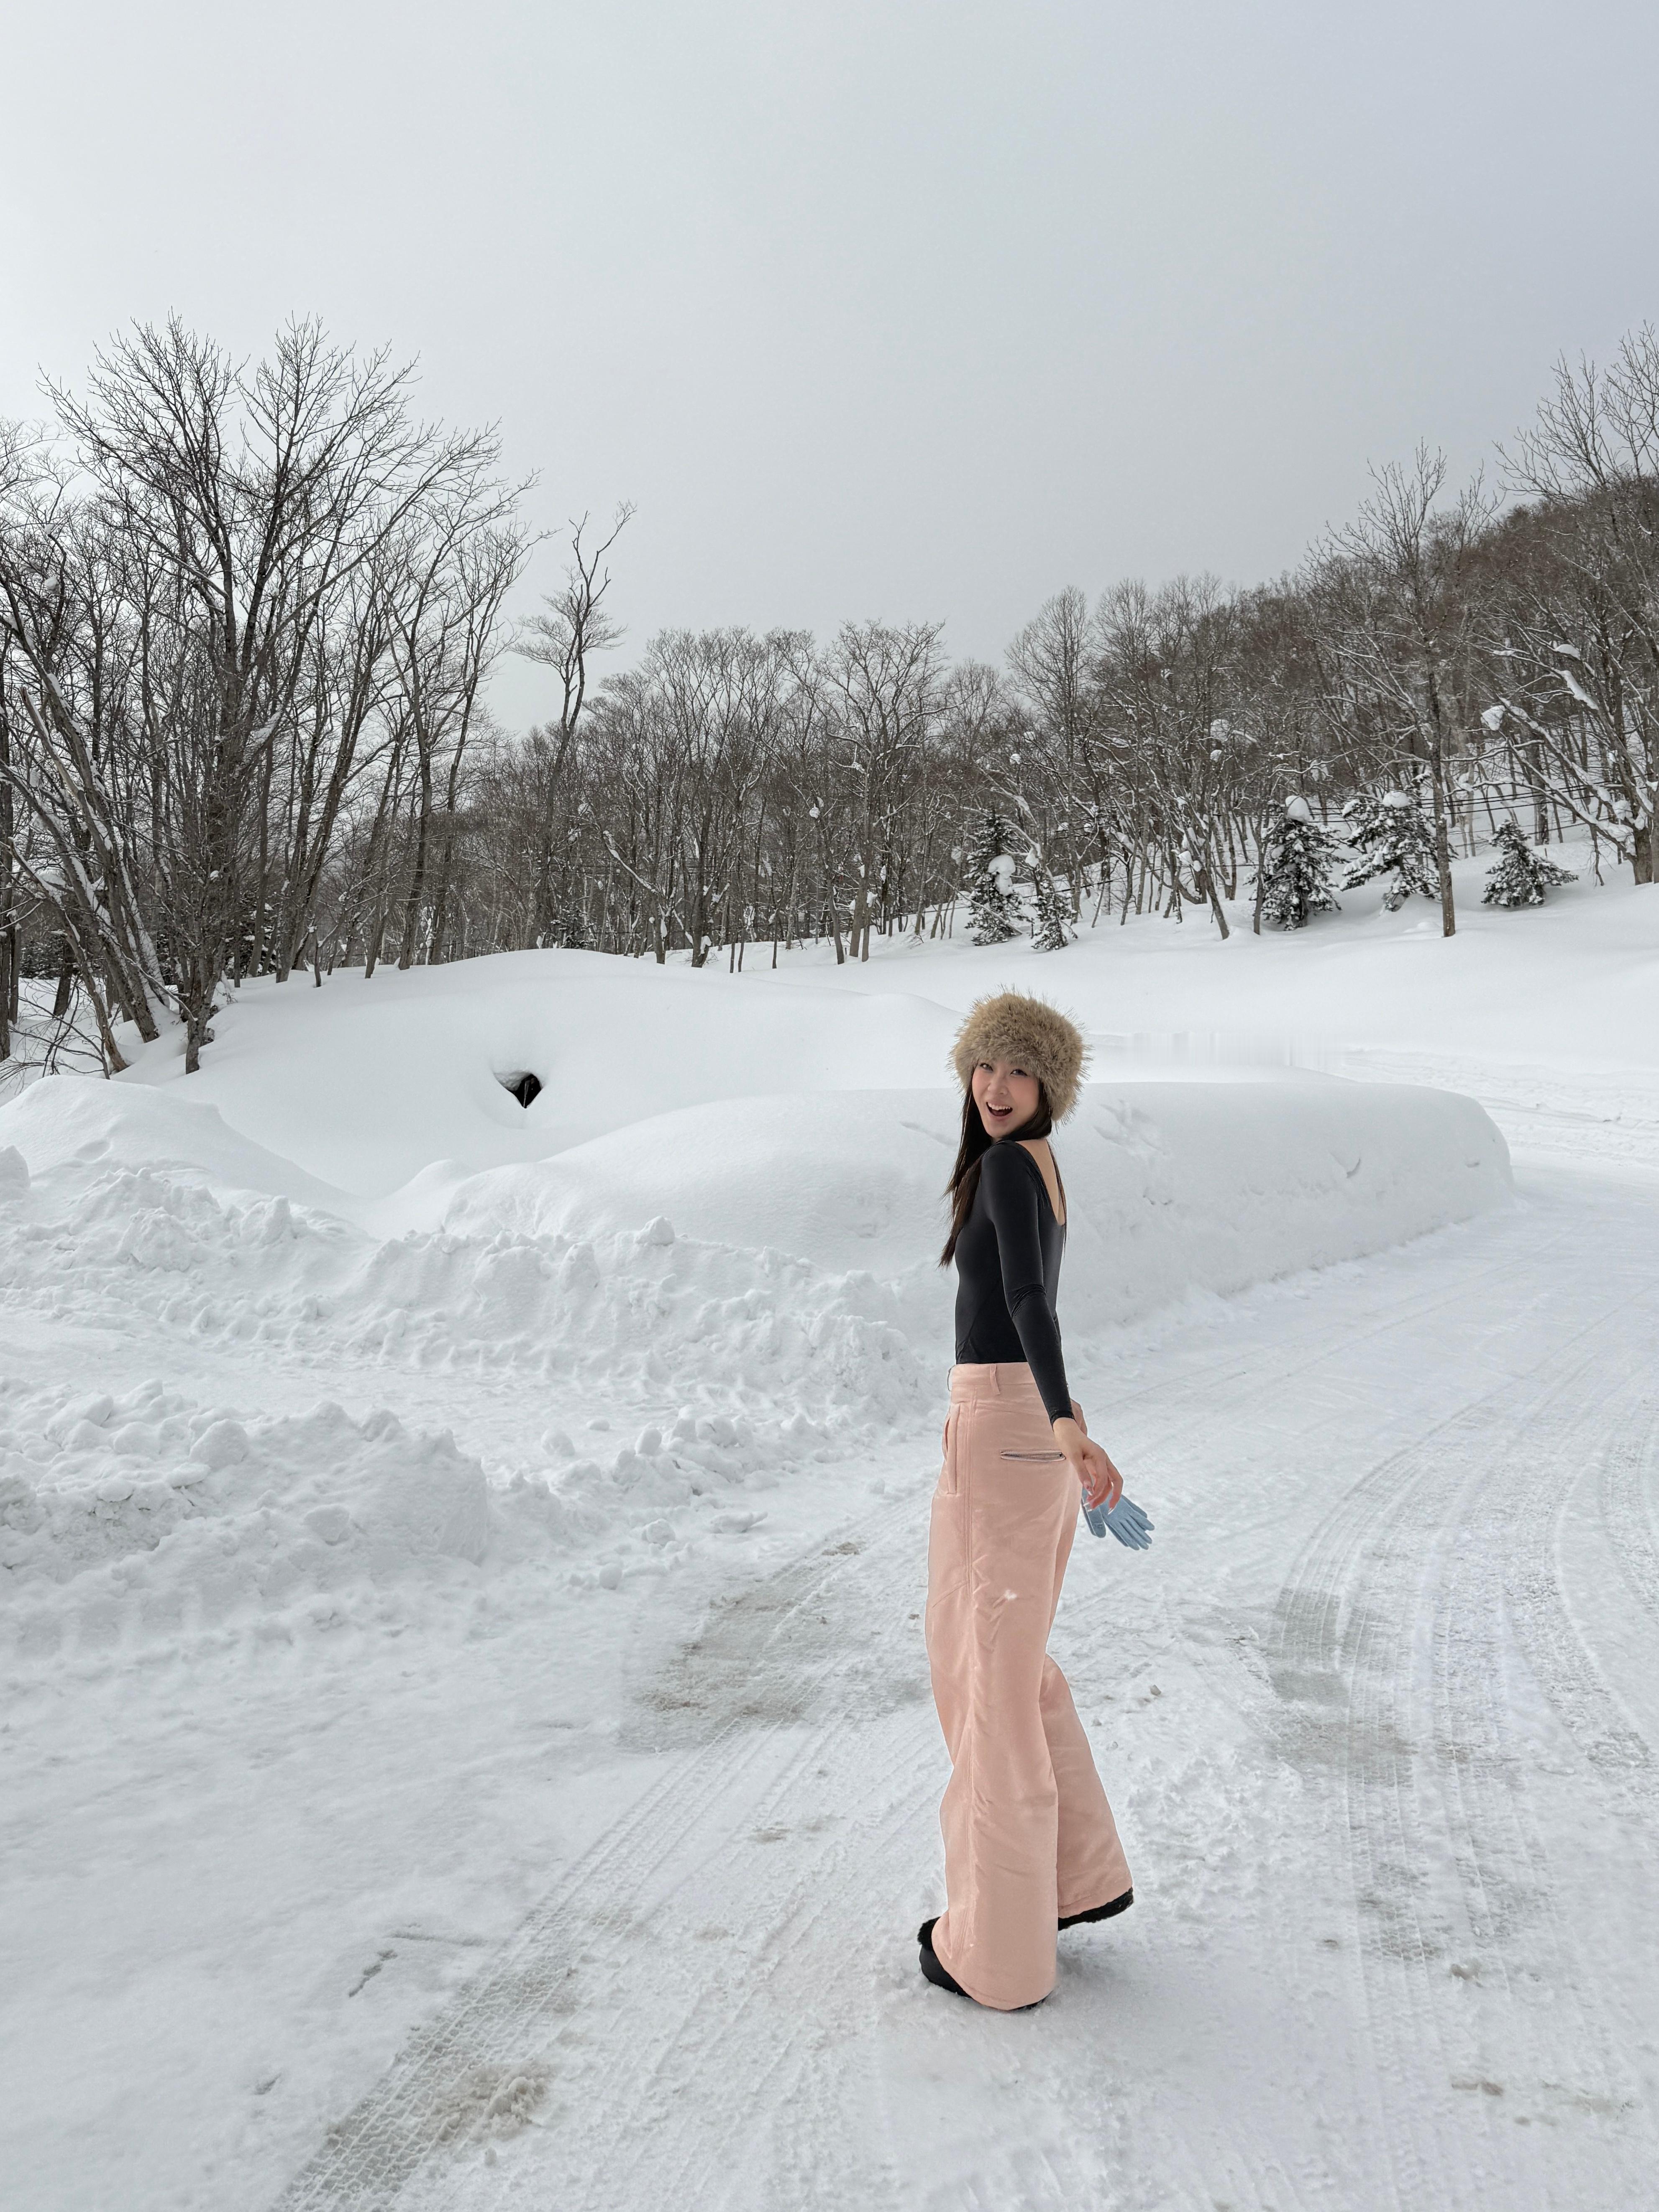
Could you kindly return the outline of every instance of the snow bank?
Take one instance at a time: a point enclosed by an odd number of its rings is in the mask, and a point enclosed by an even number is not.
[[[678,1237],[670,1221],[634,1215],[624,1203],[575,1227],[530,1230],[489,1220],[381,1240],[326,1211],[210,1185],[198,1176],[82,1158],[35,1176],[12,1206],[0,1254],[0,1298],[44,1314],[72,1313],[119,1328],[141,1316],[197,1339],[234,1339],[270,1352],[517,1374],[551,1401],[717,1405],[756,1399],[764,1410],[833,1412],[842,1425],[897,1418],[908,1397],[908,1286],[778,1252]],[[118,1086],[85,1086],[117,1132],[107,1151],[124,1153],[131,1094]]]
[[[447,1433],[328,1404],[276,1420],[189,1400],[157,1379],[135,1395],[33,1401],[12,1390],[0,1409],[0,1601],[19,1653],[359,1621],[526,1559],[558,1559],[618,1537],[665,1554],[731,1497],[811,1457],[848,1457],[933,1422],[950,1358],[951,1279],[936,1266],[960,1108],[946,1087],[854,1088],[885,1030],[897,1069],[933,1073],[953,1017],[919,1001],[829,992],[722,993],[708,980],[578,958],[574,971],[530,957],[409,979],[379,1002],[294,988],[269,1018],[228,1026],[224,1104],[201,1085],[45,1079],[0,1109],[0,1305],[307,1370],[422,1370],[422,1403],[447,1412],[441,1381],[497,1377],[516,1402],[514,1445],[463,1454]],[[1253,1080],[1094,1083],[1058,1145],[1073,1217],[1060,1304],[1069,1345],[1197,1297],[1367,1255],[1504,1202],[1510,1179],[1504,1141],[1477,1104],[1451,1093],[1261,1070]],[[490,1056],[567,1070],[540,1132],[489,1073]],[[462,1095],[538,1152],[466,1168]],[[649,1103],[677,1079],[678,1100],[575,1140],[572,1132]],[[405,1110],[395,1094],[421,1058],[434,1087]],[[413,1168],[396,1202],[365,1194]],[[323,1179],[327,1166],[357,1177],[355,1192]],[[385,1131],[390,1167],[367,1169]]]
[[[143,1052],[123,1086],[215,1105],[232,1127],[349,1194],[381,1198],[443,1162],[459,1174],[548,1155],[607,1132],[691,1103],[754,1093],[819,1093],[881,1080],[899,1085],[941,1083],[957,1018],[945,1006],[899,991],[855,994],[814,983],[780,983],[763,992],[737,988],[720,973],[628,962],[595,954],[548,951],[507,954],[407,972],[341,972],[317,992],[304,976],[248,983],[216,1020],[216,1040],[197,1076],[182,1076],[182,1048],[173,1036]],[[503,1087],[502,1079],[528,1072],[538,1075],[543,1090],[527,1110]]]
[[[0,1376],[0,1653],[14,1663],[102,1662],[137,1652],[210,1651],[339,1630],[398,1630],[446,1599],[465,1605],[490,1578],[526,1559],[544,1564],[582,1541],[632,1527],[635,1535],[618,1548],[662,1570],[677,1547],[704,1529],[747,1526],[761,1516],[731,1506],[730,1493],[763,1459],[744,1423],[686,1411],[666,1431],[649,1427],[607,1462],[574,1459],[568,1438],[550,1440],[563,1468],[488,1474],[448,1432],[410,1428],[385,1407],[355,1420],[338,1404],[323,1401],[302,1415],[245,1419],[149,1379],[122,1396],[34,1389]],[[623,1571],[613,1563],[577,1578],[617,1586]]]
[[[0,1109],[0,1125],[9,1133],[0,1156],[0,1204],[6,1199],[9,1154],[27,1177],[57,1168],[102,1164],[162,1171],[188,1183],[280,1195],[331,1211],[349,1210],[348,1195],[228,1126],[216,1106],[192,1092],[189,1096],[61,1073],[36,1081]]]
[[[1132,1322],[1193,1292],[1231,1294],[1255,1283],[1365,1255],[1510,1202],[1512,1187],[1507,1146],[1483,1109],[1471,1098],[1433,1089],[1305,1079],[1274,1084],[1091,1085],[1060,1150],[1076,1225],[1068,1240],[1061,1303],[1068,1327],[1080,1332]]]
[[[197,1406],[155,1377],[122,1397],[0,1388],[0,1629],[15,1656],[25,1659],[234,1636],[253,1618],[268,1635],[395,1616],[383,1602],[404,1582],[424,1583],[448,1565],[483,1562],[492,1539],[492,1504],[482,1468],[446,1434],[411,1434],[388,1412],[356,1422],[330,1402],[301,1417],[240,1421],[228,1408]]]
[[[441,1227],[381,1239],[322,1207],[214,1180],[240,1167],[215,1115],[192,1121],[210,1139],[195,1169],[180,1164],[180,1109],[131,1088],[65,1079],[38,1085],[0,1115],[0,1132],[33,1172],[11,1177],[0,1257],[0,1297],[34,1310],[95,1316],[118,1329],[140,1316],[194,1339],[233,1340],[272,1352],[515,1375],[545,1398],[555,1429],[622,1406],[638,1415],[743,1414],[782,1459],[801,1420],[812,1449],[833,1435],[850,1443],[926,1413],[948,1360],[950,1280],[936,1266],[957,1113],[940,1091],[866,1092],[690,1107],[536,1163],[491,1170],[459,1185]],[[1060,1305],[1071,1336],[1145,1317],[1173,1301],[1365,1255],[1503,1202],[1510,1184],[1504,1143],[1479,1106],[1451,1093],[1305,1078],[1272,1084],[1091,1085],[1060,1148],[1074,1217]],[[268,1181],[265,1153],[249,1152],[249,1177]],[[154,1142],[161,1164],[133,1164]]]
[[[1505,1144],[1479,1104],[1455,1093],[1299,1076],[1243,1083],[1140,1082],[1085,1086],[1079,1112],[1055,1140],[1076,1224],[1068,1243],[1061,1308],[1073,1329],[1133,1322],[1192,1291],[1225,1293],[1281,1274],[1364,1255],[1507,1201],[1510,1183]],[[945,1228],[941,1192],[958,1140],[959,1109],[949,1093],[850,1091],[814,1099],[740,1099],[665,1115],[536,1164],[485,1173],[459,1187],[445,1225],[470,1236],[592,1237],[657,1218],[708,1245],[788,1256],[821,1270],[861,1269],[898,1288],[930,1273]]]

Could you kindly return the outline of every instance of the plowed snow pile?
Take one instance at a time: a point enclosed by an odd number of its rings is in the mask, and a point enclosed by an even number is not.
[[[263,1633],[289,1637],[301,1615],[314,1627],[399,1617],[384,1600],[403,1581],[484,1560],[498,1521],[481,1468],[446,1435],[411,1436],[389,1412],[354,1423],[338,1406],[324,1402],[305,1417],[241,1421],[223,1408],[199,1407],[153,1379],[122,1398],[33,1392],[0,1378],[7,1408],[0,1430],[0,1556],[6,1571],[7,1624],[21,1656],[53,1656],[65,1640],[82,1651],[138,1641],[207,1640],[257,1613]]]
[[[246,994],[202,1079],[179,1079],[162,1045],[125,1082],[47,1079],[0,1112],[0,1297],[17,1309],[231,1346],[303,1366],[336,1361],[500,1378],[545,1409],[536,1443],[487,1462],[381,1409],[354,1420],[332,1402],[280,1419],[193,1402],[155,1379],[124,1399],[7,1389],[0,1431],[0,1595],[18,1658],[399,1620],[414,1592],[463,1589],[526,1558],[591,1553],[578,1576],[657,1567],[742,1487],[767,1484],[806,1457],[842,1456],[932,1419],[948,1353],[950,1282],[935,1264],[958,1109],[948,1088],[871,1089],[872,1073],[937,1070],[954,1017],[924,1001],[775,986],[763,994],[720,991],[711,978],[554,953]],[[1510,1182],[1504,1141],[1474,1103],[1447,1092],[1259,1073],[1255,1080],[1095,1084],[1060,1146],[1074,1214],[1061,1303],[1073,1344],[1170,1305],[1376,1251],[1505,1201]],[[545,1088],[526,1113],[499,1079],[534,1062]],[[690,1101],[663,1104],[678,1078]]]

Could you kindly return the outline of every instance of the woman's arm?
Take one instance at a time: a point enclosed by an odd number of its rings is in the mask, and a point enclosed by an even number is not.
[[[1050,1421],[1071,1420],[1072,1410],[1058,1325],[1044,1285],[1036,1164],[1011,1144],[994,1144],[981,1160],[981,1187],[988,1216],[995,1230],[1005,1300]]]
[[[1121,1494],[1122,1479],[1103,1448],[1088,1437],[1067,1387],[1058,1325],[1044,1285],[1035,1161],[1014,1158],[1014,1146],[996,1144],[983,1156],[980,1175],[987,1210],[996,1231],[1005,1298],[1058,1443],[1081,1483],[1090,1505],[1115,1505]]]
[[[1092,1507],[1104,1504],[1109,1509],[1116,1505],[1122,1495],[1122,1477],[1102,1446],[1088,1437],[1079,1419],[1068,1419],[1053,1422],[1054,1437],[1082,1485],[1087,1503]]]

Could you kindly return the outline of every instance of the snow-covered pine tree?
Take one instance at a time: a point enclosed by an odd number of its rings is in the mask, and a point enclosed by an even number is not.
[[[1348,842],[1358,854],[1344,875],[1343,887],[1352,889],[1382,876],[1391,876],[1382,901],[1386,911],[1397,912],[1414,893],[1437,899],[1441,887],[1432,827],[1415,802],[1404,792],[1395,788],[1379,796],[1368,793],[1348,801],[1343,809]]]
[[[1482,903],[1512,908],[1544,903],[1548,888],[1577,879],[1573,873],[1556,865],[1530,845],[1519,824],[1512,819],[1499,825],[1493,839],[1499,857],[1487,875]]]
[[[1314,818],[1305,799],[1295,795],[1286,799],[1281,817],[1265,841],[1256,874],[1262,918],[1280,928],[1304,927],[1313,914],[1339,908],[1331,889],[1331,877],[1336,863],[1334,839]]]
[[[582,896],[583,885],[580,876],[572,872],[566,875],[558,915],[556,942],[562,949],[589,949],[590,939]]]
[[[1036,900],[1036,914],[1032,948],[1038,952],[1064,949],[1072,940],[1073,933],[1068,907],[1041,855],[1034,851],[1029,859]]]
[[[1020,908],[1014,887],[1016,864],[1012,851],[1016,836],[1007,819],[991,811],[979,819],[969,841],[967,861],[969,884],[969,934],[975,945],[989,945],[1006,942],[1019,934]]]

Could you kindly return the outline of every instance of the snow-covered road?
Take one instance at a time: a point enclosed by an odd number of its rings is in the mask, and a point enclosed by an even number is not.
[[[927,1090],[961,1006],[1002,978],[1003,952],[900,945],[871,966],[723,979],[547,952],[286,994],[254,985],[225,1016],[211,1077],[33,1088],[0,1129],[0,2212],[1650,2212],[1659,2163],[1659,1073],[1651,1054],[1652,895],[1588,891],[1534,916],[1473,916],[1451,951],[1423,923],[1352,908],[1303,945],[1115,925],[1052,968],[1099,1040],[1103,1082],[1063,1146],[1080,1223],[1061,1299],[1075,1385],[1158,1528],[1145,1557],[1080,1537],[1055,1632],[1136,1875],[1131,1914],[1065,1936],[1055,1996],[1030,2015],[984,2014],[921,1981],[914,1930],[937,1907],[944,1753],[927,1691],[921,1617],[949,1315],[930,1248],[949,1130]],[[502,1103],[497,1066],[556,1066],[592,1036],[605,1076],[545,1093],[571,1126]]]
[[[1659,1894],[1649,1844],[1659,1804],[1659,1399],[1654,1386],[1659,1184],[1650,1174],[1533,1170],[1516,1212],[1247,1298],[1121,1349],[1085,1377],[1085,1395],[1158,1512],[1159,1543],[1147,1559],[1091,1547],[1077,1559],[1055,1637],[1127,1831],[1139,1902],[1121,1923],[1067,1936],[1056,1996],[1033,2015],[984,2016],[921,1984],[910,1938],[931,1893],[942,1760],[919,1635],[927,1481],[911,1451],[882,1498],[730,1598],[670,1656],[635,1674],[624,1736],[648,1778],[521,1926],[428,2021],[277,2201],[286,2209],[395,2201],[411,2210],[554,2203],[574,2208],[1045,2207],[1614,2208],[1645,2203],[1659,2154],[1654,2100],[1659,2001],[1649,1955]],[[523,2076],[537,2124],[480,2148],[476,2113]]]

